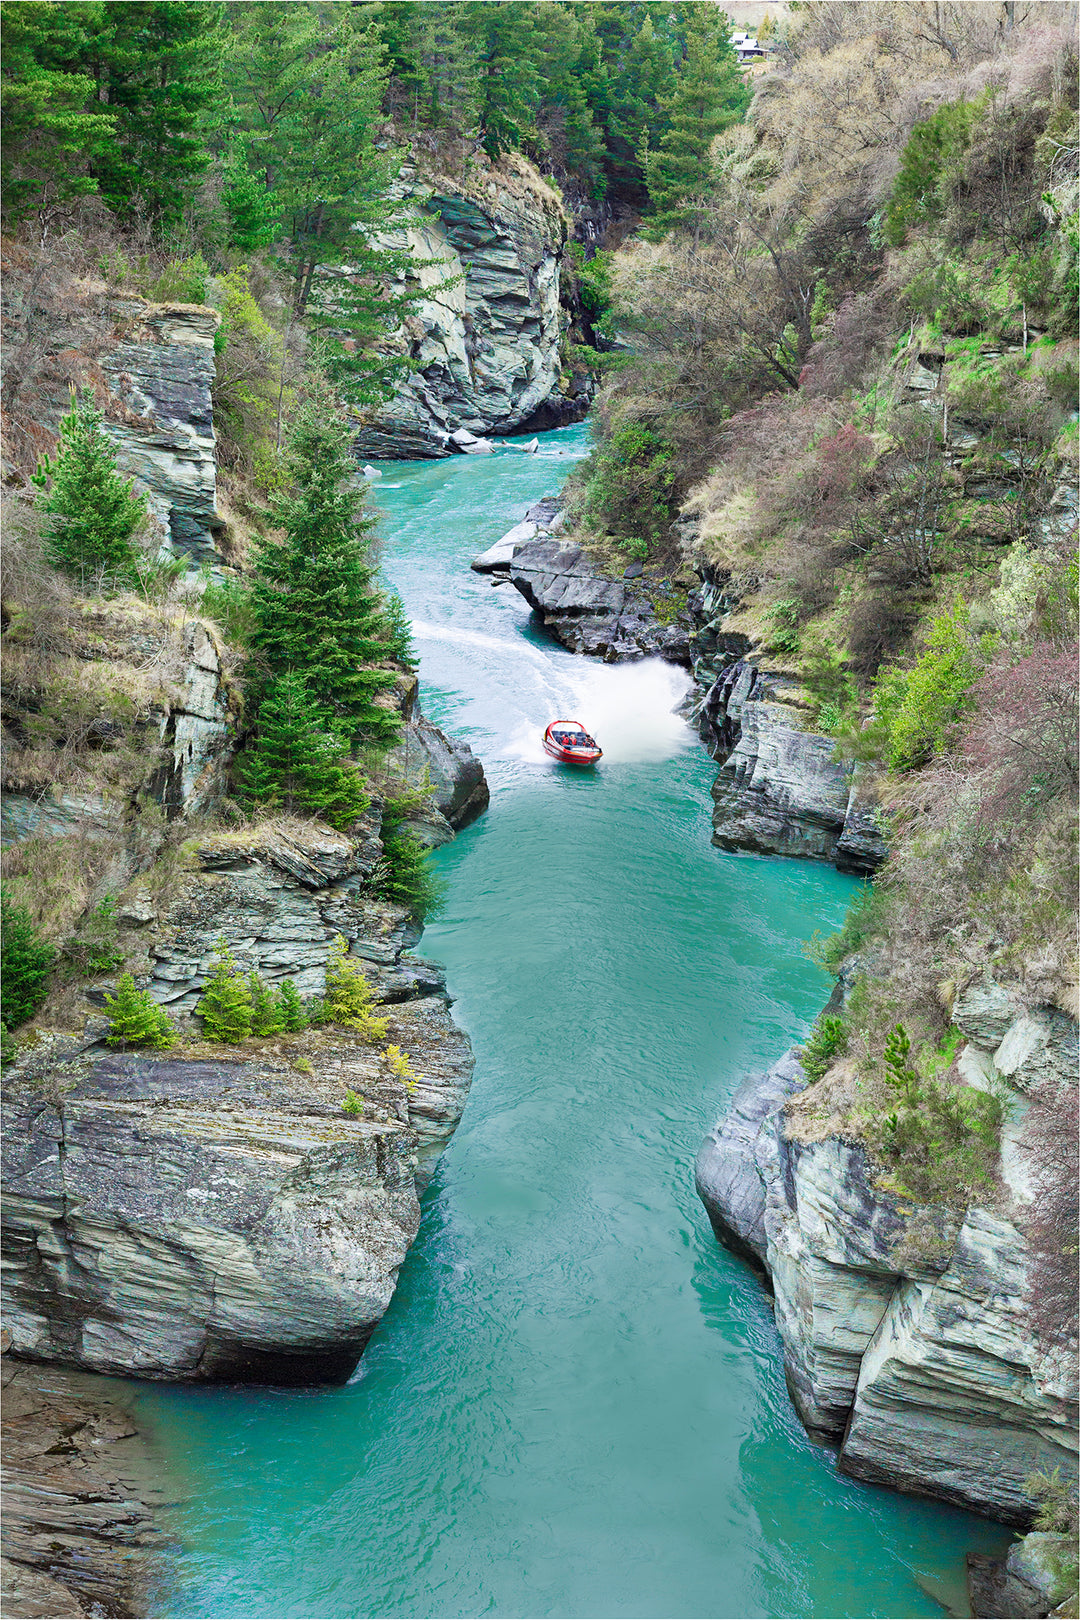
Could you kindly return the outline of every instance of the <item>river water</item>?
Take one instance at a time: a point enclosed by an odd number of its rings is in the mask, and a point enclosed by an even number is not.
[[[940,1616],[960,1595],[964,1551],[1001,1546],[1002,1531],[963,1513],[854,1483],[837,1475],[831,1453],[810,1444],[789,1406],[767,1296],[751,1271],[717,1245],[693,1188],[692,1161],[704,1131],[746,1071],[765,1066],[808,1027],[830,988],[800,943],[839,924],[854,884],[823,865],[719,854],[708,841],[711,763],[672,708],[688,688],[684,674],[656,662],[611,668],[576,659],[548,642],[513,589],[470,573],[467,562],[562,481],[586,443],[583,427],[542,435],[540,453],[386,466],[380,485],[386,568],[414,621],[426,712],[473,743],[493,788],[490,811],[437,857],[449,898],[419,949],[446,964],[457,1018],[472,1038],[477,1066],[467,1112],[424,1200],[424,1221],[390,1307],[350,1385],[306,1392],[141,1386],[133,1402],[168,1457],[179,1551],[155,1612],[171,1616],[357,1617]],[[538,737],[552,717],[581,718],[606,749],[598,771],[576,775],[545,760]]]

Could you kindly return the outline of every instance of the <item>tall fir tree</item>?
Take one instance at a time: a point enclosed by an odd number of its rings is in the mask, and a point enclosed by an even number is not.
[[[219,107],[222,5],[213,0],[110,0],[104,8],[104,25],[90,40],[86,54],[88,69],[97,81],[99,98],[116,117],[116,140],[95,157],[93,167],[103,197],[122,216],[148,218],[160,225],[177,224],[211,160],[206,135],[217,119]]]
[[[529,4],[469,4],[464,11],[472,35],[477,62],[480,127],[484,150],[492,157],[525,145],[535,132],[535,117],[540,98],[541,75],[538,63],[539,44],[536,33],[535,7]]]
[[[275,516],[285,536],[268,538],[259,545],[255,561],[252,641],[272,676],[300,675],[338,733],[350,743],[390,744],[401,728],[397,715],[374,701],[395,684],[395,673],[388,668],[391,638],[368,549],[374,519],[364,511],[350,449],[350,433],[326,397],[311,402],[300,415],[287,453],[295,491],[275,504]]]
[[[385,400],[405,362],[382,343],[419,294],[401,279],[411,262],[407,249],[390,247],[385,236],[397,219],[397,206],[386,196],[401,159],[378,141],[387,73],[379,31],[362,8],[334,8],[329,32],[325,16],[316,6],[269,1],[234,7],[226,76],[237,143],[279,208],[285,247],[282,264],[290,279],[294,313],[320,337],[320,362],[342,400],[359,407]]]
[[[355,820],[370,803],[358,771],[342,760],[347,746],[330,729],[326,712],[314,701],[301,675],[291,671],[271,681],[259,706],[256,735],[243,754],[240,772],[244,789],[253,798],[281,806],[286,812],[313,812],[340,829]]]
[[[103,27],[104,7],[100,0],[72,0],[61,6],[46,0],[7,0],[0,8],[3,48],[0,60],[0,122],[3,136],[0,158],[4,214],[15,220],[37,211],[43,241],[54,218],[80,197],[98,190],[90,165],[115,144],[115,114],[95,104],[96,86],[93,77],[82,68],[91,37]]]
[[[674,227],[692,223],[696,200],[709,190],[711,174],[710,150],[715,137],[744,114],[751,96],[727,36],[726,18],[711,7],[694,6],[686,40],[686,55],[667,106],[669,127],[647,162],[647,181],[650,200],[649,231],[655,237]]]
[[[80,398],[73,390],[69,413],[62,419],[56,461],[45,455],[32,481],[47,493],[38,505],[48,516],[45,553],[53,564],[83,584],[99,573],[113,588],[135,580],[138,559],[132,540],[145,521],[145,497],[134,496],[132,482],[116,470],[116,448],[102,429],[103,417],[87,397]]]

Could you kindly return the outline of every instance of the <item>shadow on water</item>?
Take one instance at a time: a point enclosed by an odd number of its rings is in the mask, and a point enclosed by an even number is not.
[[[355,1380],[342,1389],[302,1391],[141,1387],[133,1400],[167,1452],[180,1503],[169,1518],[184,1546],[157,1613],[194,1616],[907,1616],[944,1612],[917,1580],[955,1581],[967,1547],[1000,1545],[1001,1531],[963,1514],[853,1484],[802,1432],[788,1403],[768,1298],[750,1271],[716,1244],[692,1186],[692,1162],[704,1130],[744,1074],[766,1064],[808,1029],[829,988],[799,942],[839,924],[854,884],[825,866],[719,854],[709,843],[710,762],[671,710],[686,686],[681,673],[656,663],[612,668],[580,661],[536,636],[521,598],[470,573],[467,562],[558,483],[587,440],[581,428],[544,437],[561,455],[403,466],[378,496],[384,511],[385,567],[417,625],[426,711],[473,742],[493,783],[491,810],[437,857],[450,896],[421,949],[446,964],[456,1017],[472,1038],[477,1068],[465,1117],[425,1197],[422,1229]],[[538,747],[544,725],[562,712],[585,721],[606,751],[593,774],[562,771]]]

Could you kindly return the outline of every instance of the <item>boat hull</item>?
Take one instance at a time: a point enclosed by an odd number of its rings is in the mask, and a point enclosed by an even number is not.
[[[602,756],[602,751],[598,749],[592,750],[572,750],[550,742],[545,737],[543,744],[546,753],[558,762],[581,767],[587,767],[595,765]]]

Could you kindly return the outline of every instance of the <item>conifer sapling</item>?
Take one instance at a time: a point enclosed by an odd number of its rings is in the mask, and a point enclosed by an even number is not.
[[[166,1049],[176,1044],[177,1034],[174,1024],[163,1007],[158,1005],[147,990],[137,990],[132,974],[128,973],[119,978],[116,995],[106,995],[105,1007],[112,1023],[106,1041],[109,1046],[141,1045],[157,1049]]]

